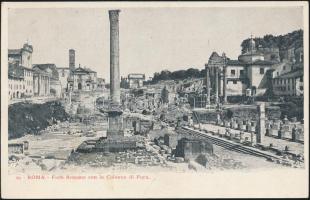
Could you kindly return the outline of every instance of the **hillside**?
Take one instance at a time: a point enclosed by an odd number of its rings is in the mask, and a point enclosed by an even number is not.
[[[199,70],[200,69],[190,68],[186,70],[181,70],[173,71],[171,72],[167,70],[162,70],[164,71],[154,73],[154,76],[151,82],[152,83],[157,83],[158,81],[165,80],[182,80],[190,78],[201,78],[205,76],[205,69]]]
[[[274,36],[269,34],[264,36],[263,38],[254,38],[254,40],[256,44],[256,49],[260,46],[263,48],[279,48],[279,50],[286,50],[291,47],[298,48],[303,46],[303,30],[297,30],[290,33],[283,35]],[[242,49],[243,54],[249,46],[249,44],[250,38],[247,39],[242,41],[241,45]]]

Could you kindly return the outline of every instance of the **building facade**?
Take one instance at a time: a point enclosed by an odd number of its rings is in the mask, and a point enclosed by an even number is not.
[[[62,89],[62,94],[63,94],[67,91],[68,85],[68,80],[70,77],[71,73],[70,68],[60,67],[58,68],[57,69],[59,75],[59,79]]]
[[[43,70],[37,67],[34,67],[33,78],[33,86],[34,96],[49,96],[50,94],[50,87],[51,71],[49,70]]]
[[[32,97],[33,95],[33,78],[32,61],[32,57],[33,47],[27,43],[25,43],[21,49],[9,49],[8,52],[8,76],[9,90],[8,88],[9,95],[9,99],[12,100],[17,98],[21,98]]]
[[[82,68],[80,66],[71,72],[71,76],[68,79],[68,86],[71,90],[76,91],[93,91],[97,89],[97,72],[94,71],[86,67]]]
[[[212,53],[206,66],[206,81],[209,85],[206,84],[209,89],[210,96],[214,96],[215,102],[217,102],[220,97],[226,98],[228,96],[262,96],[272,87],[270,78],[276,77],[273,75],[270,76],[270,71],[279,75],[292,71],[292,65],[288,62],[280,62],[279,49],[277,48],[268,48],[256,47],[255,41],[251,37],[249,46],[238,58],[238,60],[231,60],[224,55],[220,56],[215,52]],[[302,53],[298,53],[299,56]]]
[[[303,80],[302,76],[303,72],[303,48],[289,48],[284,56],[280,52],[278,48],[268,48],[256,47],[255,41],[251,38],[249,46],[238,58],[238,60],[227,59],[224,53],[221,57],[215,52],[212,53],[206,66],[206,86],[209,100],[212,95],[216,103],[220,97],[225,98],[228,96],[261,96],[266,94],[270,90],[274,92],[273,95],[295,95],[300,96],[303,92]],[[283,59],[279,60],[281,56]]]
[[[143,83],[145,80],[145,74],[141,74],[134,73],[130,74],[128,76],[128,87],[131,89],[135,88],[139,88],[143,87]]]
[[[59,79],[59,74],[55,64],[35,64],[34,63],[33,68],[36,72],[35,79],[35,84],[39,84],[35,86],[37,93],[38,91],[37,95],[40,96],[47,96],[51,95],[57,97],[61,97],[62,88],[61,83]]]
[[[277,66],[271,70],[271,79],[272,91],[273,95],[280,96],[303,96],[304,92],[304,80],[303,82],[304,74],[304,57],[303,46],[295,47],[297,46],[293,45],[287,50],[281,65]]]
[[[106,79],[101,78],[97,78],[97,89],[100,90],[104,90],[105,88],[105,83],[106,85],[105,80]]]
[[[247,81],[248,81],[245,70],[243,65],[240,61],[228,60],[226,66],[226,87],[227,95],[230,96],[238,95],[242,95],[244,94],[247,87]]]
[[[274,95],[283,96],[302,96],[304,92],[303,75],[303,70],[299,69],[297,69],[297,70],[286,73],[279,76],[276,76],[272,81],[272,90]]]
[[[62,96],[65,96],[65,93],[69,91],[93,91],[97,89],[97,88],[102,89],[105,87],[104,79],[100,79],[100,83],[98,82],[97,77],[97,72],[85,67],[83,68],[79,65],[78,69],[75,66],[75,50],[73,49],[69,49],[69,67],[61,67],[57,68],[57,70],[59,75],[59,79],[62,89],[62,93],[61,91]]]

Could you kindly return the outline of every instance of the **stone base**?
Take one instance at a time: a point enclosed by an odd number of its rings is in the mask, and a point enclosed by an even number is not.
[[[120,130],[119,131],[115,131],[107,130],[107,136],[106,134],[107,138],[115,138],[116,139],[125,137],[124,136],[124,131]]]
[[[85,141],[77,148],[77,152],[83,153],[104,152],[116,153],[117,152],[123,152],[129,150],[136,150],[140,148],[144,148],[138,143],[141,143],[141,138],[135,137],[136,136],[128,137],[120,137],[114,136],[113,138],[109,138],[103,137],[98,140],[91,140]]]

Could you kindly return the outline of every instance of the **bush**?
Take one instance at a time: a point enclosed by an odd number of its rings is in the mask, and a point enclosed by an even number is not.
[[[48,102],[43,104],[39,104],[19,103],[10,105],[8,109],[8,127],[9,139],[14,138],[18,138],[23,136],[28,133],[34,134],[38,134],[40,130],[44,129],[52,123],[58,120],[63,121],[68,120],[69,116],[65,111],[63,106],[59,102],[53,101],[55,102]]]

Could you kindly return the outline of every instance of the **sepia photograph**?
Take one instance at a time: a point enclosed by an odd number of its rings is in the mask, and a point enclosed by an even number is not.
[[[179,198],[250,197],[308,197],[309,129],[308,120],[309,90],[308,5],[306,1],[272,3],[262,2],[192,2],[113,2],[39,2],[1,3],[1,173],[4,178],[1,182],[2,198],[140,198],[175,197]]]

